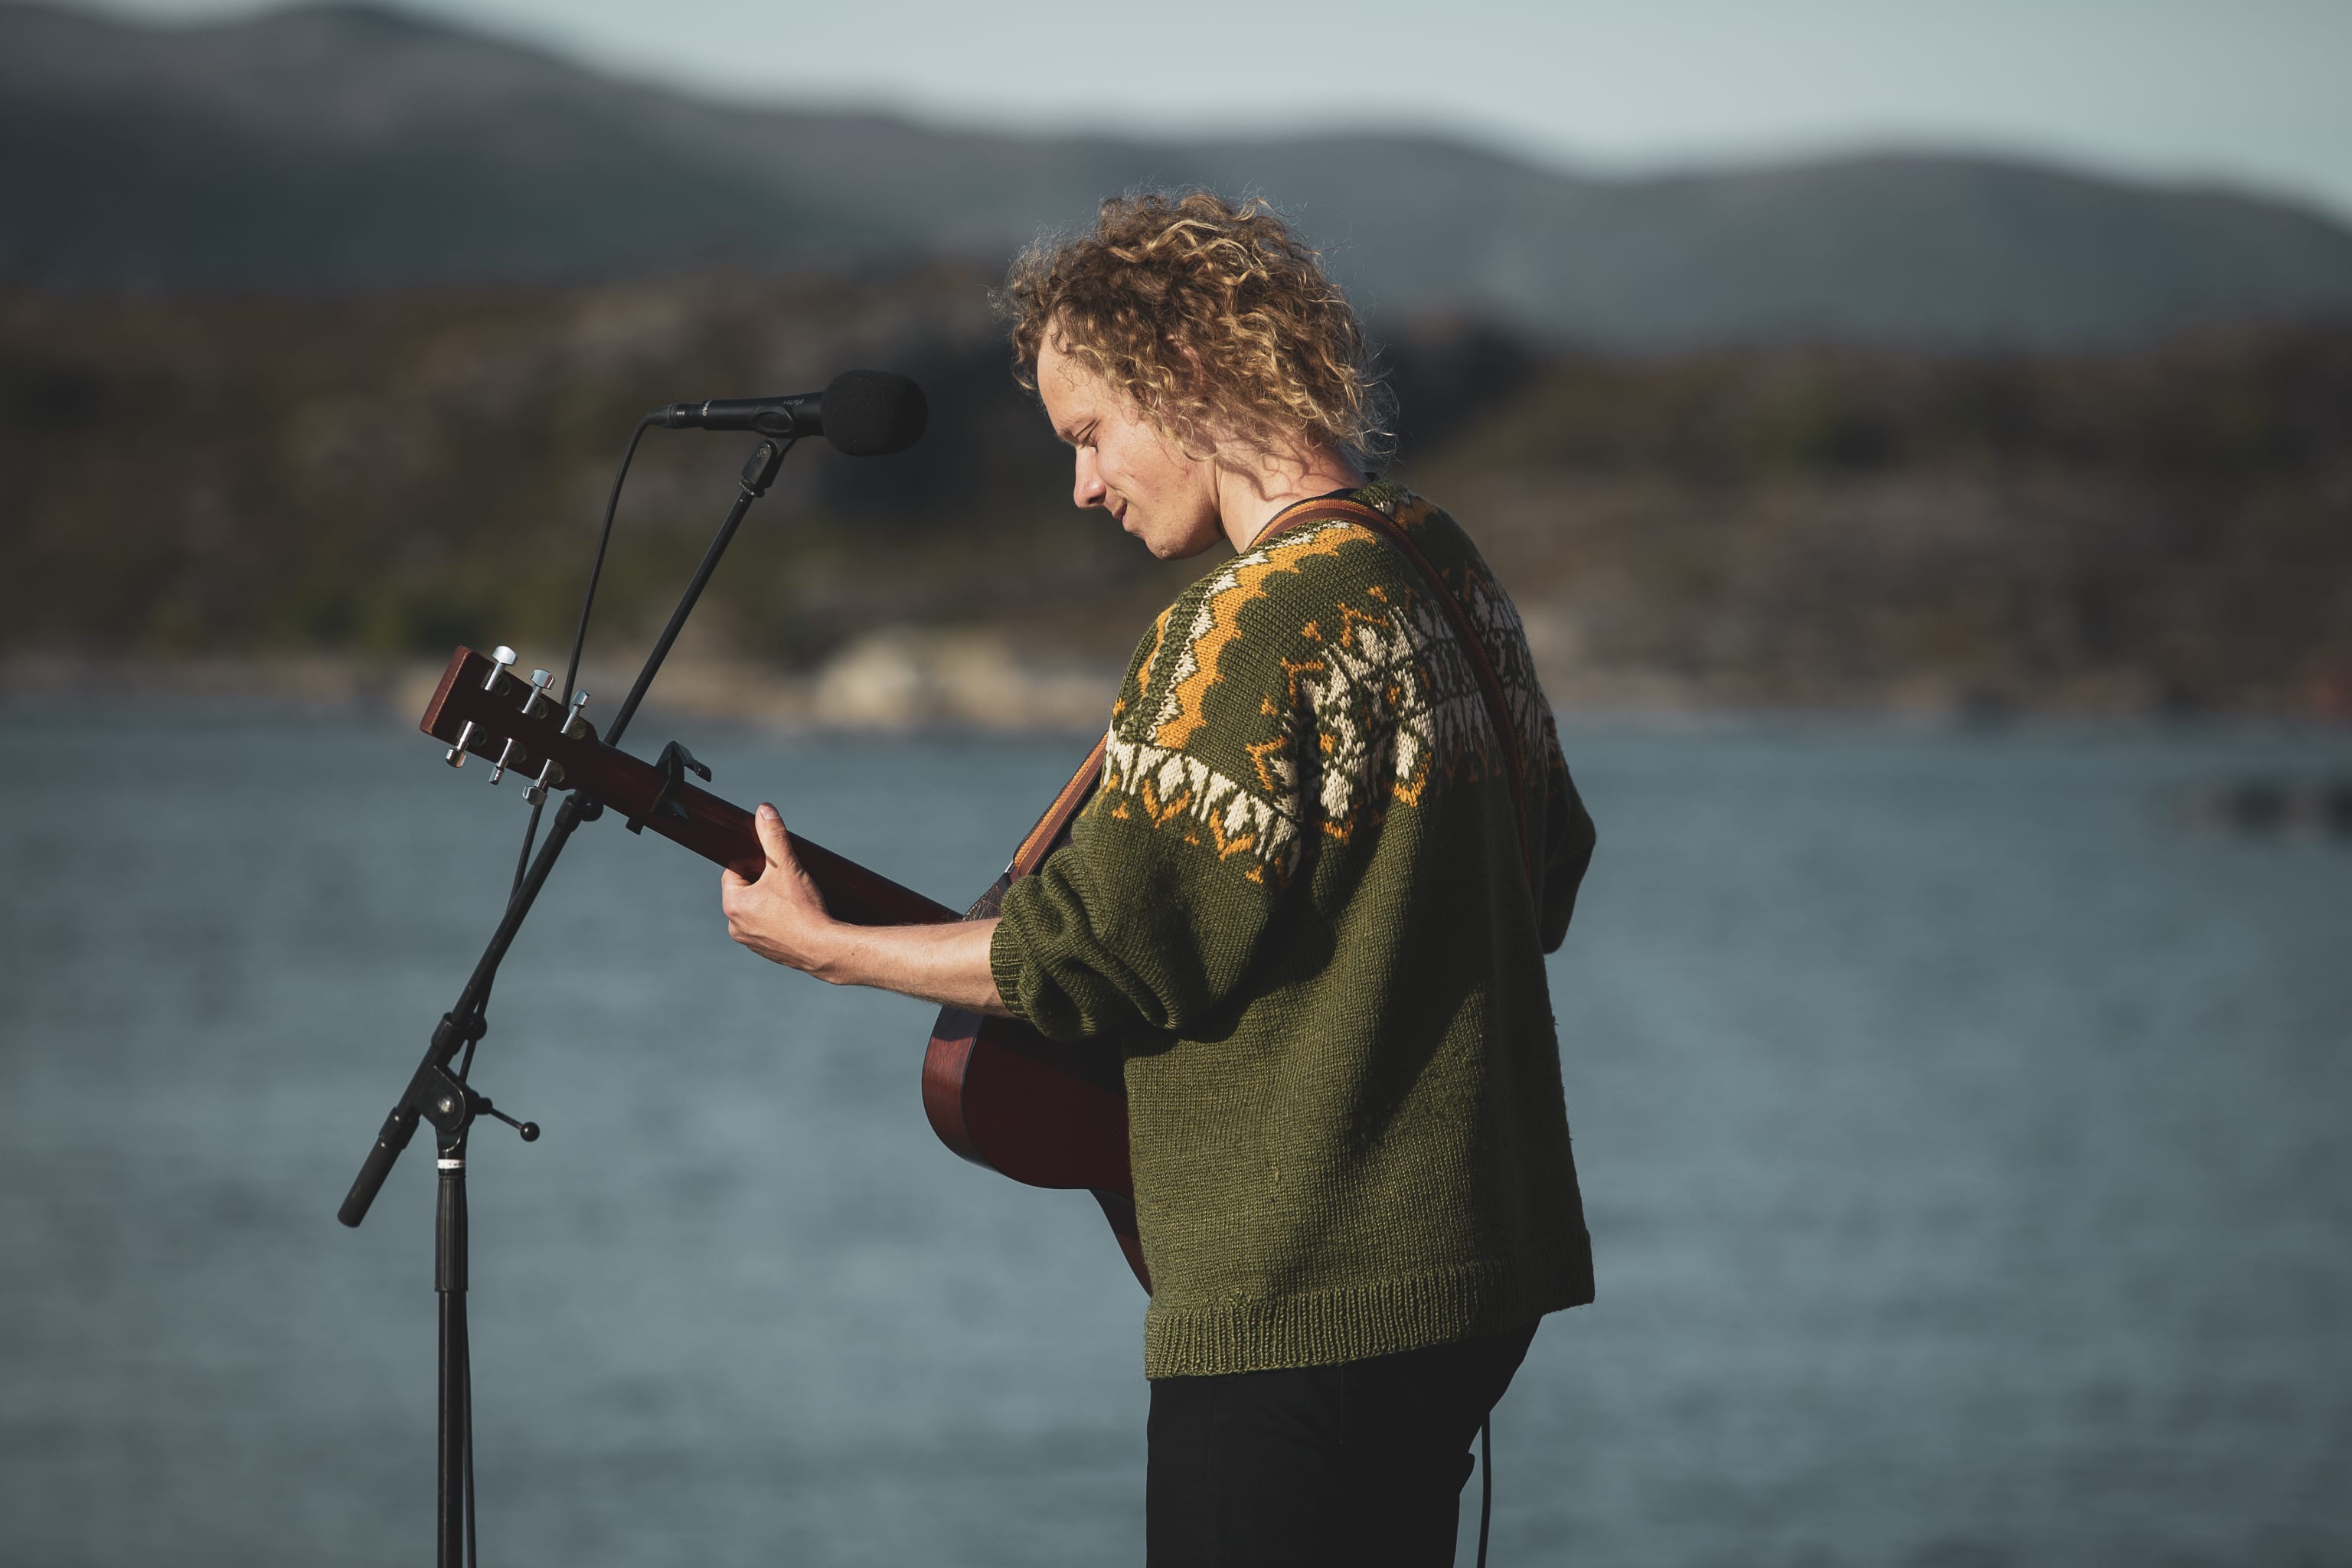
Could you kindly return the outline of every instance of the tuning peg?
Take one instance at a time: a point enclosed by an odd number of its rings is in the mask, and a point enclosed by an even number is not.
[[[481,688],[486,691],[495,690],[500,673],[517,662],[518,656],[512,647],[500,645],[490,653],[491,665]],[[456,743],[445,752],[445,762],[453,768],[461,768],[467,753],[467,744],[476,727],[474,721],[467,721],[463,726]],[[498,782],[495,773],[491,782]]]
[[[543,669],[533,670],[530,684],[531,689],[524,700],[521,710],[526,717],[531,714],[537,701],[545,696],[554,679],[551,671]]]
[[[543,804],[547,797],[551,775],[556,770],[557,764],[551,757],[543,765],[538,777],[531,783],[526,785],[522,793],[525,801],[534,805]]]
[[[506,742],[495,764],[489,781],[494,786],[499,783],[520,743],[510,737]]]
[[[569,734],[572,723],[580,719],[582,712],[589,700],[589,693],[583,689],[576,692],[572,698],[571,705],[559,730],[559,733]]]

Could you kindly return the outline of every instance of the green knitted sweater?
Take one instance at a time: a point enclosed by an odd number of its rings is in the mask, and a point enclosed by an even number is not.
[[[1153,1289],[1145,1328],[1150,1378],[1335,1363],[1499,1331],[1593,1296],[1542,955],[1562,942],[1594,834],[1568,773],[1515,609],[1453,519],[1396,486],[1378,483],[1351,497],[1395,518],[1456,593],[1491,657],[1522,734],[1541,884],[1530,893],[1502,752],[1475,677],[1447,621],[1393,545],[1350,521],[1307,522],[1224,563],[1180,595],[1138,647],[1112,712],[1102,782],[1063,847],[1006,891],[991,961],[1005,1003],[1052,1039],[1097,1039],[1124,1052],[1138,1224]]]

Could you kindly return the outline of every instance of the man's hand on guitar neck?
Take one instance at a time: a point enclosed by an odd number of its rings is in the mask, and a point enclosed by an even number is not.
[[[775,807],[763,802],[753,816],[767,865],[756,882],[730,869],[721,873],[721,901],[730,938],[772,962],[797,969],[832,984],[868,986],[997,1016],[1012,1016],[995,985],[989,958],[990,941],[998,922],[992,919],[926,925],[866,926],[838,921],[827,912],[821,894],[793,854],[784,825]]]

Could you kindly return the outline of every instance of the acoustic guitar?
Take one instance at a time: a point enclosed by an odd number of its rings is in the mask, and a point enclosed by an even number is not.
[[[930,1126],[950,1151],[1033,1187],[1087,1189],[1097,1201],[1133,1272],[1150,1289],[1136,1226],[1120,1059],[1104,1047],[1058,1045],[1019,1022],[948,1007],[941,1011],[925,1052],[920,1092]],[[462,646],[456,650],[425,710],[419,728],[445,744],[452,767],[478,756],[493,763],[493,783],[509,773],[526,779],[525,798],[538,804],[553,790],[574,791],[601,809],[620,814],[632,832],[651,831],[749,879],[759,877],[767,864],[751,813],[698,786],[710,772],[674,742],[651,763],[604,742],[582,711],[584,693],[568,710],[552,699],[545,671],[528,683],[509,671],[513,655],[502,647],[495,658]],[[1071,822],[1099,780],[1104,745],[1100,742],[1023,841],[1004,873],[961,918],[950,909],[793,833],[793,850],[836,918],[860,924],[939,923],[994,915],[1007,889],[1067,840]]]

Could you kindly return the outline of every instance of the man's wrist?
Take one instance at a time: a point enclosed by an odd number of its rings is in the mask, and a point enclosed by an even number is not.
[[[812,931],[807,950],[812,962],[805,966],[805,973],[832,985],[871,984],[857,973],[860,945],[856,940],[857,927],[829,918]]]

